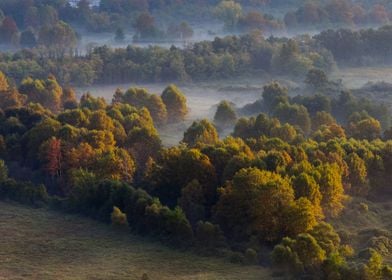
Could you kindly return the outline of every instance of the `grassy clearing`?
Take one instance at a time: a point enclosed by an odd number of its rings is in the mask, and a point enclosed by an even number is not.
[[[360,256],[361,251],[369,247],[376,249],[382,254],[387,263],[392,264],[392,201],[389,200],[381,202],[377,202],[360,199],[353,199],[347,206],[342,215],[342,216],[332,222],[335,227],[340,233],[342,240],[346,243],[350,244]]]
[[[270,272],[260,267],[235,265],[220,259],[201,257],[188,253],[172,250],[161,245],[146,241],[141,238],[125,232],[119,232],[106,225],[85,218],[58,213],[42,209],[34,209],[7,202],[0,202],[0,279],[136,279],[140,280],[145,272],[150,279],[270,279]]]

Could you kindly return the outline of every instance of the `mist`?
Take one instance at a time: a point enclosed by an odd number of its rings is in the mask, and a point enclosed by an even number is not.
[[[189,84],[183,84],[178,86],[186,97],[189,112],[184,122],[165,126],[159,130],[162,141],[165,146],[172,146],[177,144],[182,140],[183,134],[186,130],[195,120],[208,119],[212,121],[217,107],[220,101],[225,100],[232,102],[239,108],[249,103],[251,103],[261,98],[262,84],[254,82],[252,85],[245,81],[242,84],[240,81],[235,89],[227,87],[227,83],[217,84],[219,83]],[[146,88],[150,93],[159,94],[159,96],[168,84],[161,84],[153,83],[147,84],[139,83],[141,84],[130,83],[128,84],[95,86],[88,87],[76,88],[76,91],[79,96],[84,93],[89,92],[94,96],[103,97],[110,103],[112,99],[113,95],[117,88],[125,90],[132,87]],[[224,132],[221,137],[226,136]],[[237,90],[241,88],[243,90]]]

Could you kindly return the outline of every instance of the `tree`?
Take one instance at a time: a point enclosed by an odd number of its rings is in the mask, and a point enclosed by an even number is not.
[[[305,233],[312,229],[317,223],[317,217],[318,213],[316,213],[315,208],[311,202],[305,197],[301,197],[293,203],[291,207],[288,209],[287,216],[288,235],[291,236],[295,236],[301,233]]]
[[[288,179],[282,177],[278,174],[254,168],[244,168],[237,172],[232,179],[222,191],[221,195],[215,209],[215,218],[226,233],[235,240],[245,240],[254,234],[258,238],[260,242],[280,240],[287,233],[287,227],[285,219],[285,213],[292,204],[294,200],[294,193],[292,188]]]
[[[159,32],[158,31],[155,24],[155,20],[153,16],[147,12],[142,12],[137,18],[135,24],[134,22],[134,26],[138,33],[140,38],[152,38],[157,36]]]
[[[271,137],[275,137],[279,138],[284,141],[289,143],[295,140],[298,134],[297,135],[297,130],[291,125],[286,123],[286,124],[277,127],[273,127],[270,132],[271,136]]]
[[[205,248],[209,250],[213,250],[217,248],[221,248],[227,246],[225,237],[224,236],[222,231],[218,225],[215,225],[209,222],[205,222],[199,221],[196,226],[195,235],[197,247],[200,248],[200,247]]]
[[[120,91],[116,91],[113,97],[113,103],[119,102],[128,104],[140,109],[146,107],[150,113],[155,123],[160,126],[165,124],[167,120],[167,109],[165,104],[160,96],[154,94],[150,94],[146,89],[142,88],[129,88],[124,94]]]
[[[63,93],[62,89],[54,76],[50,75],[46,80],[37,80],[39,79],[34,80],[31,78],[27,78],[23,80],[19,88],[19,92],[26,95],[31,103],[32,102],[39,103],[53,112],[58,112],[61,107],[61,100]]]
[[[295,197],[298,199],[303,198],[307,198],[313,205],[315,215],[319,218],[323,217],[323,213],[320,203],[321,205],[322,196],[320,191],[320,187],[317,183],[315,179],[311,176],[305,173],[301,173],[293,179],[293,184],[295,193]]]
[[[114,129],[114,124],[112,119],[108,116],[104,110],[97,110],[99,111],[94,111],[89,117],[89,129],[92,130],[110,131],[111,133]]]
[[[153,194],[159,197],[161,201],[167,205],[172,206],[176,205],[182,194],[182,189],[186,187],[190,183],[196,179],[202,187],[203,193],[201,194],[204,198],[206,207],[210,206],[215,202],[216,196],[216,185],[217,181],[215,168],[208,157],[196,149],[187,149],[183,147],[174,147],[169,149],[163,150],[158,158],[150,179],[150,183]],[[192,183],[192,192],[195,187]]]
[[[323,71],[319,69],[312,69],[307,73],[305,83],[311,86],[315,89],[317,90],[322,88],[325,87],[328,82],[328,80],[327,76],[324,71]]]
[[[113,213],[112,211],[111,217],[112,225],[117,226],[121,226],[121,227],[129,225],[128,224],[127,218],[126,214],[121,211],[118,207],[114,206],[113,207]]]
[[[56,177],[60,177],[62,174],[63,166],[63,160],[61,144],[61,140],[54,137],[51,138],[51,139],[44,143],[42,147],[41,148],[43,153],[42,157],[45,162],[44,169],[52,178]]]
[[[326,164],[322,165],[318,168],[321,176],[318,180],[318,184],[320,185],[320,189],[322,196],[322,203],[323,208],[329,215],[333,217],[338,215],[344,208],[343,203],[346,199],[344,192],[344,188],[342,182],[341,168],[335,163],[333,164]]]
[[[62,101],[61,102],[64,109],[76,109],[78,106],[78,102],[77,100],[75,91],[71,88],[68,87],[63,89]]]
[[[5,92],[9,90],[9,87],[8,80],[4,73],[0,71],[0,92]]]
[[[315,116],[312,119],[312,130],[315,131],[316,131],[321,128],[321,126],[325,125],[328,126],[335,124],[336,124],[336,121],[330,113],[323,111],[317,111]]]
[[[233,104],[232,104],[227,101],[222,101],[218,106],[217,110],[214,117],[214,122],[217,126],[219,129],[224,130],[224,129],[232,127],[235,123],[237,118],[237,114],[233,108]]]
[[[191,26],[186,22],[182,22],[178,25],[170,25],[167,31],[167,34],[171,37],[182,39],[187,39],[192,37],[194,32]]]
[[[224,21],[226,27],[231,28],[235,28],[242,14],[242,8],[240,4],[235,2],[236,1],[228,0],[223,0],[223,1],[219,3],[215,9],[215,13],[217,17]]]
[[[168,114],[168,121],[173,123],[174,122],[178,122],[184,120],[185,117],[188,112],[188,109],[186,103],[187,101],[185,96],[184,95],[175,85],[171,84],[163,91],[162,96],[161,96],[163,101],[166,106]]]
[[[278,118],[282,123],[289,123],[300,128],[306,136],[310,131],[311,129],[311,120],[309,114],[307,110],[304,106],[295,104],[295,105],[281,103],[276,107],[275,111],[274,116]]]
[[[288,101],[288,93],[287,88],[281,87],[278,82],[274,82],[264,86],[263,91],[263,95],[262,93],[264,105],[267,111],[271,113],[274,112],[275,109],[279,103],[287,103]]]
[[[59,57],[64,56],[65,52],[73,49],[76,45],[78,40],[75,31],[66,22],[60,21],[53,25],[49,25],[45,26],[40,29],[38,38],[38,43],[47,47],[54,51],[54,54]]]
[[[321,265],[326,258],[326,253],[320,246],[317,241],[312,235],[306,233],[298,235],[295,239],[292,239],[287,237],[283,239],[281,243],[275,246],[272,255],[273,264],[281,266],[285,266],[295,273],[302,273],[306,271],[312,272],[319,271]]]
[[[368,262],[365,266],[365,274],[367,278],[368,279],[383,280],[382,276],[383,260],[381,255],[377,252],[373,250],[371,253],[371,256]]]
[[[379,121],[371,117],[370,117],[362,119],[356,122],[351,122],[349,126],[349,131],[352,137],[359,139],[375,140],[376,139],[381,138],[381,125]]]
[[[178,205],[179,205],[186,215],[190,223],[194,225],[199,221],[205,219],[205,208],[206,200],[204,194],[203,188],[197,180],[193,180],[188,184],[181,190],[181,196],[178,201]]]
[[[80,101],[80,107],[83,108],[87,108],[93,111],[102,109],[106,109],[107,105],[107,104],[104,98],[102,97],[93,97],[88,91],[87,93],[82,95]]]
[[[339,235],[335,230],[332,225],[325,222],[321,222],[313,228],[309,233],[317,240],[317,242],[324,251],[329,255],[334,252],[338,252],[340,248],[340,243],[341,241]]]
[[[202,144],[211,145],[217,143],[219,139],[218,134],[214,125],[209,122],[208,120],[204,119],[205,120],[198,121],[194,121],[192,125],[184,132],[184,137],[182,141],[191,147],[198,146],[196,145]]]
[[[359,157],[356,153],[352,153],[347,157],[346,161],[349,168],[349,175],[350,191],[352,194],[366,196],[369,190],[369,183],[367,177],[367,169],[365,161]]]

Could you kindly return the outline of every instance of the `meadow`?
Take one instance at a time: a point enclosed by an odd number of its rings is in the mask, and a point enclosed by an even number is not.
[[[114,229],[107,225],[99,223],[86,218],[58,213],[43,209],[36,209],[7,202],[0,202],[0,279],[136,279],[204,279],[270,279],[270,271],[258,266],[246,266],[236,265],[222,259],[198,256],[192,253],[174,250],[137,236]]]

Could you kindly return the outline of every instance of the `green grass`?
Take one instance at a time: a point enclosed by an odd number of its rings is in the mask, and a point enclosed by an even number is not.
[[[202,257],[189,253],[173,250],[161,245],[130,234],[113,229],[109,226],[86,218],[64,214],[43,209],[35,209],[8,202],[0,202],[0,279],[137,279],[141,279],[144,272],[151,279],[271,279],[270,271],[256,266],[242,266],[232,264],[222,259]]]

